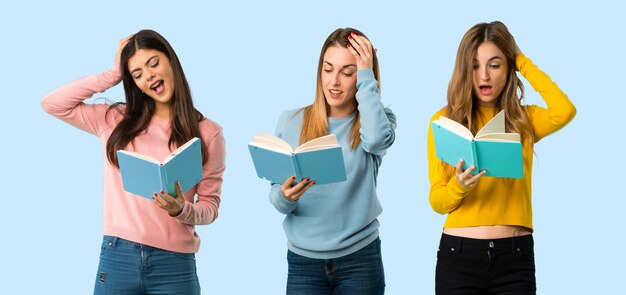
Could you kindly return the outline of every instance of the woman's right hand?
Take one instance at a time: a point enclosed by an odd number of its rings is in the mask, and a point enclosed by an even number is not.
[[[488,172],[484,169],[475,175],[470,174],[475,169],[475,165],[469,166],[467,170],[463,171],[462,168],[464,161],[463,159],[460,159],[456,166],[456,178],[459,184],[466,189],[470,189],[475,186],[481,176]]]
[[[121,65],[120,67],[121,59],[121,54],[124,47],[126,46],[130,39],[133,35],[130,35],[120,40],[116,53],[114,63],[112,70],[116,73],[118,77],[121,77]]]
[[[317,182],[311,180],[309,178],[305,178],[295,185],[292,186],[293,181],[296,179],[294,176],[287,178],[283,184],[281,190],[283,197],[287,200],[291,202],[295,202],[312,186]]]
[[[363,36],[358,35],[352,32],[348,39],[348,49],[356,59],[357,68],[358,70],[365,69],[373,69],[373,51],[376,51],[372,46],[369,40]]]

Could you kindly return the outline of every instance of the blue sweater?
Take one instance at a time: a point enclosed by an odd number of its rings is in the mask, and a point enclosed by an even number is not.
[[[321,185],[313,185],[298,201],[290,202],[284,198],[281,191],[281,184],[273,184],[269,196],[271,202],[279,212],[286,214],[283,225],[288,241],[288,247],[292,252],[306,257],[320,259],[332,259],[353,253],[366,246],[377,238],[379,224],[377,217],[382,211],[376,192],[376,179],[382,158],[395,139],[396,118],[390,109],[384,108],[379,96],[377,83],[372,70],[358,70],[357,75],[357,91],[356,95],[361,126],[360,132],[361,142],[356,149],[352,150],[349,138],[350,128],[356,112],[344,118],[329,118],[329,134],[335,134],[342,149],[345,165],[347,180],[343,182]],[[285,140],[293,147],[298,146],[303,116],[302,108],[284,112],[277,123],[276,135]]]

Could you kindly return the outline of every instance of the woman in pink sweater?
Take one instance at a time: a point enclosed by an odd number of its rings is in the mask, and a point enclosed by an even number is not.
[[[120,42],[112,69],[77,80],[51,92],[43,98],[41,104],[46,112],[74,126],[99,137],[107,160],[104,164],[103,240],[94,294],[200,294],[200,288],[196,272],[195,255],[200,245],[200,239],[195,230],[195,225],[212,223],[217,217],[220,200],[222,177],[225,167],[225,145],[221,127],[207,118],[194,108],[190,90],[178,58],[167,40],[154,31],[143,30]],[[124,192],[116,151],[122,149],[137,152],[161,160],[193,137],[202,139],[203,178],[196,186],[184,193],[178,186],[176,197],[163,192],[156,192],[152,200]],[[85,100],[118,84],[123,81],[126,103],[104,104],[86,104]]]

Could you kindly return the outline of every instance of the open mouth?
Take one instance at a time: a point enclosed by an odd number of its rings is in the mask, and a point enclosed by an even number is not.
[[[329,89],[328,91],[331,97],[333,98],[337,98],[344,92],[339,90],[333,89]]]
[[[150,88],[157,94],[161,94],[164,90],[164,85],[163,80],[160,80],[152,84]]]
[[[493,87],[488,85],[482,85],[480,86],[479,87],[479,91],[481,95],[490,95],[492,93],[493,89]]]

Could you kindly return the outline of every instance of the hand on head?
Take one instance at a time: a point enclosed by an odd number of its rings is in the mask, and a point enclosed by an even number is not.
[[[348,38],[349,41],[348,46],[348,50],[353,54],[356,59],[357,69],[373,69],[373,49],[371,44],[368,39],[363,36],[358,35],[353,32]]]
[[[517,55],[522,54],[522,52],[517,43],[515,43],[515,54]]]
[[[130,35],[120,40],[116,53],[113,67],[113,71],[117,73],[120,78],[122,73],[120,64],[121,62],[121,54],[123,49],[127,44],[133,36],[134,35]]]

